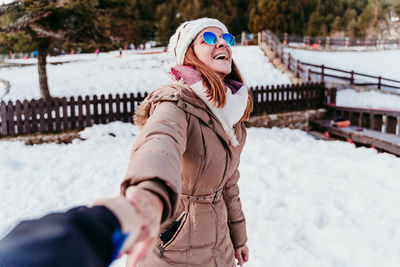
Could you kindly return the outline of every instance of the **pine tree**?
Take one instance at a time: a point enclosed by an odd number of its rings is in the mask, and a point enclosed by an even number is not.
[[[400,1],[398,2],[394,5],[394,11],[399,18],[400,16]]]
[[[168,3],[164,3],[158,6],[156,12],[156,16],[158,23],[155,25],[157,26],[156,35],[159,42],[164,45],[168,43],[170,36],[174,33],[176,29],[183,21],[182,16],[178,10],[178,0],[173,0]]]
[[[97,0],[65,0],[61,1],[51,0],[21,0],[0,6],[0,16],[7,15],[13,18],[9,22],[2,26],[2,30],[9,33],[22,32],[30,36],[37,46],[38,54],[38,67],[40,90],[41,97],[47,99],[51,98],[47,81],[46,60],[47,55],[51,46],[58,43],[66,40],[75,42],[84,41],[104,40],[106,38],[102,32],[96,25],[96,12],[95,8],[97,4]]]

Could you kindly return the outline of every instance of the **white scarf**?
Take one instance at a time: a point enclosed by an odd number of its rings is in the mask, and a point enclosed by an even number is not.
[[[222,108],[218,108],[213,105],[208,99],[206,94],[207,88],[204,87],[202,81],[200,81],[195,83],[190,86],[192,89],[214,114],[220,122],[223,128],[227,134],[232,146],[238,146],[239,144],[234,131],[233,126],[240,121],[243,115],[247,105],[248,93],[247,86],[243,85],[234,95],[229,87],[226,88],[226,105]]]

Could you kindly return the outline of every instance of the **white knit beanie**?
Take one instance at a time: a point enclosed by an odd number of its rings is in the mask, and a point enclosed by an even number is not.
[[[187,21],[180,25],[176,31],[171,37],[169,41],[168,50],[169,52],[176,60],[177,65],[183,65],[184,60],[186,52],[189,46],[196,37],[199,32],[208,27],[216,27],[220,29],[225,33],[229,32],[226,27],[223,23],[216,19],[208,18],[204,17],[206,18],[202,18],[190,21]]]

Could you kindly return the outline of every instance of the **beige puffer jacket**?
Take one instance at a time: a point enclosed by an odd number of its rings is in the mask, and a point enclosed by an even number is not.
[[[230,145],[227,135],[217,119],[200,99],[187,86],[173,85],[155,89],[142,103],[137,112],[136,123],[143,128],[133,148],[125,179],[121,186],[123,194],[129,185],[136,185],[158,194],[164,201],[163,222],[161,226],[162,239],[140,266],[222,266],[235,266],[234,248],[242,247],[247,241],[245,221],[239,196],[239,189],[237,184],[239,177],[238,167],[241,152],[245,142],[246,130],[243,122],[239,122],[235,127],[235,133],[240,145],[235,147]]]

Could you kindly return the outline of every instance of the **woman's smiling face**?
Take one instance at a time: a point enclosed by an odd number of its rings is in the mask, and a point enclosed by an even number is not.
[[[222,37],[223,32],[221,29],[214,27],[208,27],[203,30],[198,34],[193,43],[193,48],[194,52],[198,59],[206,65],[211,69],[221,75],[221,77],[224,77],[231,72],[232,60],[232,51],[226,42]],[[214,33],[217,37],[218,42],[214,45],[210,45],[205,42],[203,38],[203,32],[210,32]]]

